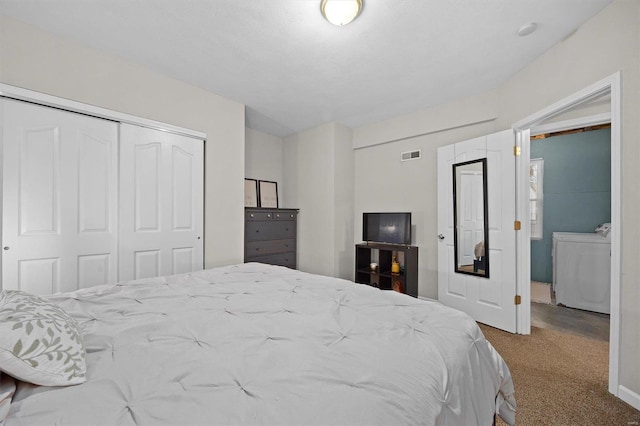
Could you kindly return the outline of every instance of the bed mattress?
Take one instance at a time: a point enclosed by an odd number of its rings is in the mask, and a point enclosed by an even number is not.
[[[497,409],[508,423],[514,423],[513,385],[506,363],[483,336],[477,324],[465,314],[433,302],[346,281],[268,265],[249,263],[166,277],[125,282],[46,297],[75,318],[82,328],[87,360],[87,382],[68,387],[46,387],[15,381],[16,387],[5,422],[6,426],[43,424],[60,425],[198,424],[251,425],[255,424],[380,425],[400,424],[449,425],[491,424]],[[10,385],[4,375],[4,390]]]

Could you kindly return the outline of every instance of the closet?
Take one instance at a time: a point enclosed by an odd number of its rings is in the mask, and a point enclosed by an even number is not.
[[[37,294],[47,294],[78,289],[113,282],[193,271],[203,268],[203,216],[204,140],[142,126],[7,98],[0,98],[2,139],[2,289],[18,289]]]

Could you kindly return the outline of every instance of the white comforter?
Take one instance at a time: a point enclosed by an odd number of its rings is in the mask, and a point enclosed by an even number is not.
[[[103,425],[154,424],[196,425],[213,424],[419,425],[491,425],[498,401],[504,419],[513,424],[513,386],[508,368],[469,316],[440,304],[345,281],[268,265],[244,264],[181,275],[127,282],[111,286],[103,286],[49,297],[77,319],[83,328],[87,359],[87,383],[75,386],[55,388],[19,383],[6,420],[6,425]]]

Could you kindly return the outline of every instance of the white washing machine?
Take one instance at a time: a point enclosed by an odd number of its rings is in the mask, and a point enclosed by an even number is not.
[[[553,285],[556,297],[556,303],[570,307],[608,314],[610,313],[610,298],[611,244],[610,235],[605,237],[598,233],[580,233],[554,232],[552,252],[553,262]]]

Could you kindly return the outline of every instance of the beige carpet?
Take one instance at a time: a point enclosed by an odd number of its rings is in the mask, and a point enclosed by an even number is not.
[[[510,368],[515,385],[517,405],[516,420],[517,425],[640,425],[640,412],[608,392],[608,343],[546,329],[532,327],[532,334],[528,336],[511,334],[484,325],[480,325],[486,337],[504,358]],[[499,418],[496,425],[506,425]]]
[[[551,293],[551,283],[544,283],[535,281],[531,281],[531,302],[537,303],[552,304]]]

